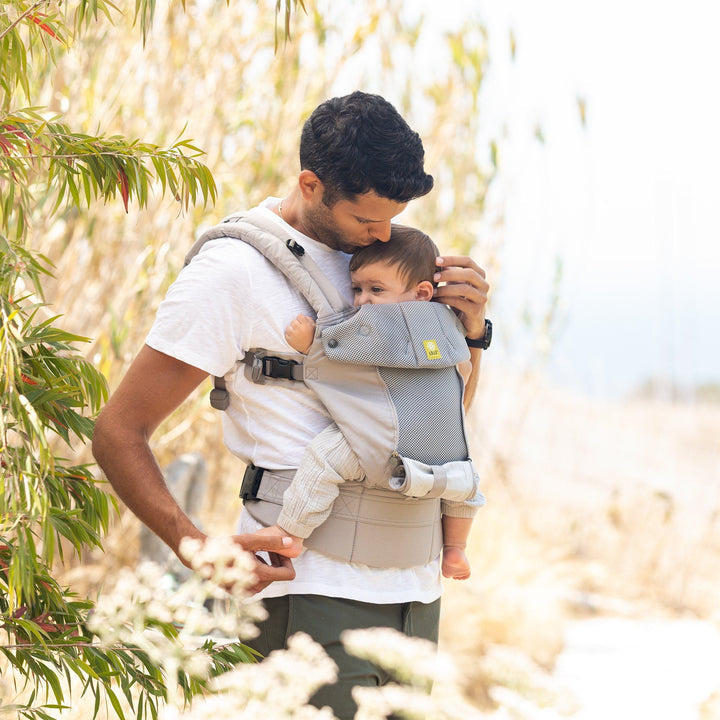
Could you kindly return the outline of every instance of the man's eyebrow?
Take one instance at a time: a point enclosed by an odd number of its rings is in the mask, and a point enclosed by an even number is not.
[[[368,223],[379,223],[384,221],[370,219],[355,215],[355,219],[361,222]]]

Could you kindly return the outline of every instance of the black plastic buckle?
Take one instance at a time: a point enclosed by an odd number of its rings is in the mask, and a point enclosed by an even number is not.
[[[271,356],[266,356],[261,358],[262,366],[262,375],[267,377],[293,380],[292,371],[292,367],[299,364],[294,361],[282,358]]]
[[[249,500],[257,500],[257,493],[259,489],[264,471],[264,468],[260,468],[251,464],[247,466],[244,474],[239,496],[245,502]]]

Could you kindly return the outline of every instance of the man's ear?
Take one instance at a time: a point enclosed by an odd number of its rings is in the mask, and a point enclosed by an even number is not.
[[[303,198],[307,202],[317,202],[321,200],[323,196],[324,188],[323,184],[315,173],[309,170],[302,170],[299,175],[298,180],[298,185]]]
[[[432,299],[434,289],[433,284],[429,281],[422,281],[418,283],[415,289],[415,299],[419,301],[428,301]]]

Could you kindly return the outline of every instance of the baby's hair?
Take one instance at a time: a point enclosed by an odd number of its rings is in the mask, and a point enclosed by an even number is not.
[[[397,267],[399,273],[407,282],[407,288],[413,287],[422,281],[429,281],[435,284],[433,277],[437,270],[436,259],[439,254],[438,248],[430,237],[418,229],[402,225],[392,224],[390,238],[387,242],[376,242],[355,252],[351,258],[349,268],[351,272],[355,271],[367,265],[379,262],[391,266]]]

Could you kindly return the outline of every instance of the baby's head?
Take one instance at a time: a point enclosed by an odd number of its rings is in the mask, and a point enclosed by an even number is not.
[[[350,261],[350,272],[355,307],[366,304],[383,304],[419,300],[427,301],[432,299],[434,286],[433,277],[437,269],[436,262],[439,252],[434,242],[424,233],[414,228],[393,224],[389,241],[374,243],[355,252]]]

